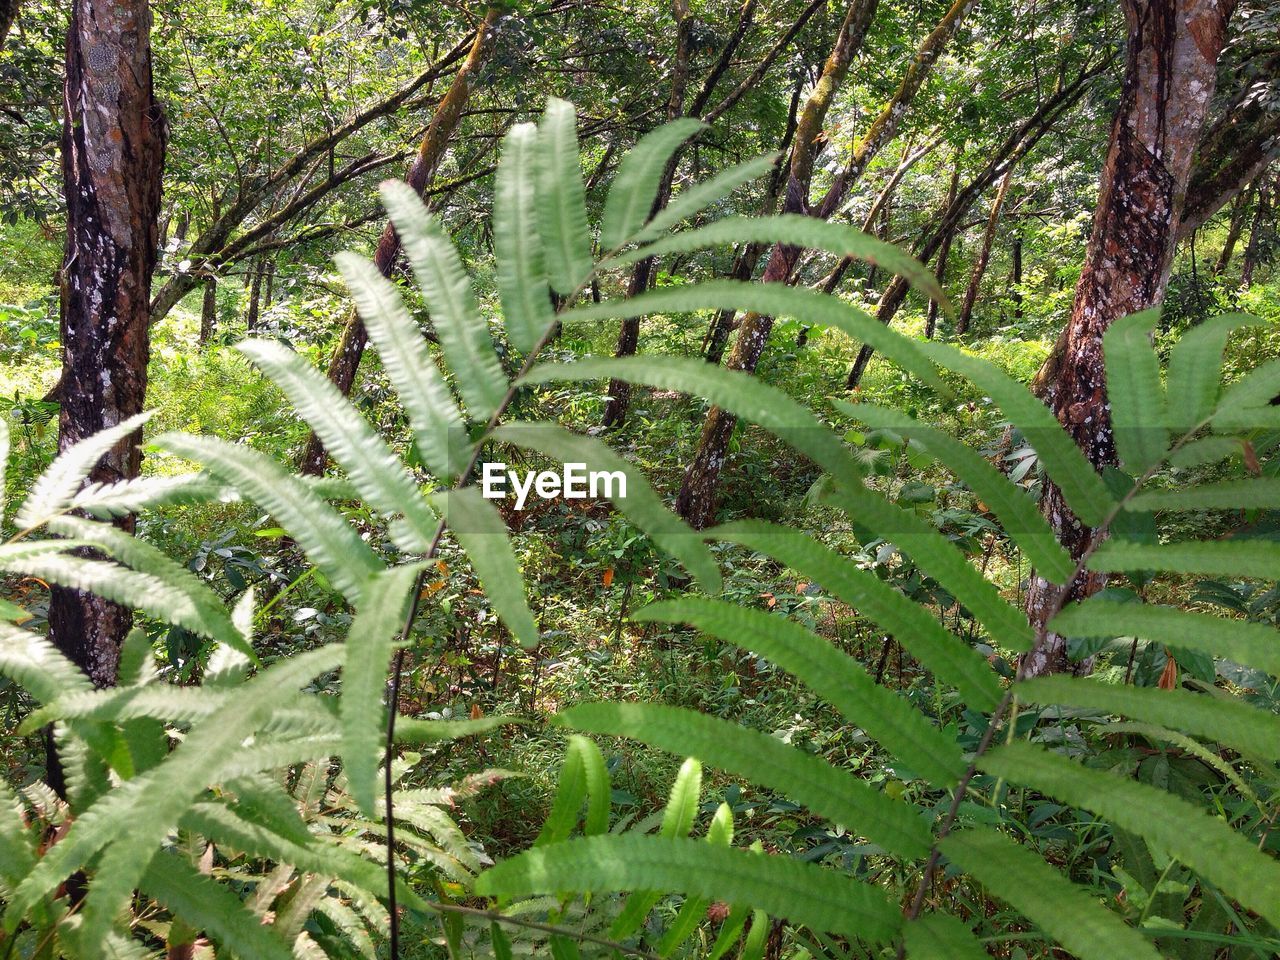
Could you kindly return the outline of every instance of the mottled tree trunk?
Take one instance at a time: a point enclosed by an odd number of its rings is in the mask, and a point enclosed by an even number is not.
[[[60,450],[142,411],[145,397],[148,355],[148,323],[151,277],[156,260],[165,138],[164,117],[152,90],[149,6],[146,0],[74,0],[68,33],[64,100],[63,167],[67,212],[67,242],[62,278],[62,318],[63,369],[58,444]],[[58,588],[52,592],[49,614],[51,640],[101,688],[116,682],[120,646],[132,622],[129,610],[80,591]],[[138,476],[140,464],[139,437],[133,435],[106,454],[90,474],[89,481],[110,483]],[[51,781],[61,786],[56,757],[51,756]],[[132,531],[132,518],[124,518],[118,525]]]
[[[854,0],[849,6],[823,70],[800,115],[789,160],[782,213],[811,214],[809,199],[810,185],[815,162],[824,142],[824,121],[835,94],[845,78],[853,58],[863,42],[877,6],[877,0]],[[676,503],[678,513],[699,530],[710,523],[714,515],[718,480],[737,418],[716,405],[707,414],[694,459],[688,464]],[[772,318],[752,312],[744,316],[727,367],[753,373],[772,328]],[[787,282],[801,250],[779,244],[773,247],[760,282]]]
[[[503,10],[497,4],[489,6],[486,16],[478,28],[468,54],[445,95],[438,105],[406,177],[406,181],[420,196],[433,178],[461,118],[470,95],[473,78],[488,60],[493,49],[494,27]],[[328,376],[344,395],[351,392],[367,340],[367,333],[357,313],[353,308],[348,315],[338,344],[330,361]],[[390,276],[400,252],[400,240],[392,224],[388,223],[380,237],[373,262],[384,276]],[[321,441],[313,432],[308,439],[298,467],[303,474],[322,475],[329,459]]]
[[[1011,167],[1004,177],[993,201],[981,245],[973,266],[957,319],[955,331],[957,335],[963,335],[968,332],[974,308],[984,274],[989,263],[999,219],[1000,213],[1012,181],[1015,168]]]
[[[199,345],[204,346],[211,342],[217,323],[217,290],[218,282],[216,277],[210,276],[205,279],[202,301],[201,320],[199,334]]]
[[[248,301],[246,313],[246,331],[251,337],[259,332],[262,288],[265,270],[264,262],[260,259],[250,265]]]
[[[276,263],[273,258],[266,261],[266,268],[265,279],[262,297],[262,310],[270,309],[274,301],[274,286],[276,270]]]
[[[1121,98],[1103,169],[1093,230],[1070,318],[1038,382],[1047,403],[1096,469],[1117,462],[1103,375],[1102,335],[1113,321],[1161,302],[1172,264],[1191,166],[1215,86],[1216,67],[1234,0],[1125,0],[1129,45]],[[1071,515],[1057,486],[1047,484],[1040,506],[1063,545],[1078,559],[1092,539],[1092,532]],[[1030,676],[1056,672],[1088,672],[1091,663],[1074,664],[1068,659],[1065,637],[1040,630],[1043,640],[1021,660],[1020,673]],[[1060,604],[1059,590],[1034,575],[1028,592],[1027,609],[1032,626],[1040,629]],[[1068,587],[1067,600],[1086,597],[1102,587],[1104,576],[1086,573]]]

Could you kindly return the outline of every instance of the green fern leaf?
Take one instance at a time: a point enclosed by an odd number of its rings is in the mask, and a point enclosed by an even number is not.
[[[230,888],[203,875],[190,864],[173,854],[163,853],[152,859],[140,884],[142,891],[155,899],[190,926],[205,931],[230,951],[240,956],[266,960],[292,960],[293,952],[272,927],[265,925],[243,903]]]
[[[1189,511],[1259,509],[1271,510],[1280,509],[1280,478],[1270,477],[1253,478],[1221,481],[1167,490],[1146,491],[1135,495],[1126,505],[1126,510],[1138,512],[1164,510]]]
[[[24,688],[40,703],[50,703],[62,696],[91,691],[92,686],[87,677],[46,638],[0,621],[0,672]]]
[[[394,385],[412,426],[416,443],[427,466],[444,482],[449,482],[461,472],[470,455],[464,418],[429,352],[422,334],[408,313],[394,285],[380,274],[372,263],[352,253],[339,253],[334,260],[354,298],[370,338],[377,349],[388,377]]]
[[[105,484],[101,483],[88,484],[72,497],[70,509],[84,512],[97,519],[111,519],[150,509],[173,505],[184,505],[217,501],[230,502],[238,497],[234,491],[198,472],[172,476],[147,476]]]
[[[685,313],[704,310],[750,310],[774,316],[794,317],[810,324],[833,327],[853,338],[868,344],[944,396],[951,392],[930,359],[924,355],[916,340],[894,331],[865,312],[829,294],[782,284],[769,284],[724,280],[711,280],[706,282],[653,289],[637,296],[578,307],[563,314],[561,319],[564,324],[595,323],[603,319],[619,319],[659,313]]]
[[[726,217],[707,225],[678,233],[613,258],[606,265],[610,267],[622,266],[647,257],[691,252],[721,245],[748,243],[778,244],[825,251],[837,257],[847,257],[873,264],[903,277],[916,290],[932,299],[950,304],[932,271],[898,247],[875,238],[849,225],[798,214],[785,214],[771,217]]]
[[[382,196],[427,302],[446,360],[472,419],[485,422],[498,410],[507,391],[507,382],[469,279],[456,249],[439,222],[427,212],[416,192],[405,183],[390,181],[382,185]]]
[[[876,576],[804,534],[768,522],[747,520],[718,526],[705,531],[707,538],[737,543],[774,558],[811,580],[895,636],[907,650],[941,679],[955,686],[969,704],[979,709],[993,709],[1002,697],[997,679],[985,657],[945,629],[928,611]]]
[[[1033,634],[1022,612],[1001,598],[996,586],[971,565],[963,553],[929,522],[915,513],[887,502],[881,495],[861,485],[831,489],[824,494],[824,498],[844,511],[848,516],[880,537],[890,540],[913,560],[920,569],[946,587],[985,626],[996,643],[1017,651],[1031,649]]]
[[[888,943],[902,925],[898,907],[888,901],[880,890],[832,871],[785,856],[773,856],[715,846],[697,840],[628,834],[583,838],[527,851],[488,870],[477,878],[475,888],[480,895],[506,897],[554,892],[603,893],[630,890],[660,890],[719,899],[732,904],[751,905],[804,926],[857,937],[872,943]]]
[[[199,437],[178,433],[167,433],[156,439],[157,444],[179,456],[202,463],[211,474],[242,491],[275,517],[328,579],[353,604],[359,604],[360,590],[370,575],[382,569],[383,565],[352,527],[317,494],[269,457],[246,447],[207,437]]]
[[[10,435],[7,421],[0,419],[0,524],[5,520],[7,509],[6,471],[10,454]]]
[[[505,136],[494,189],[493,229],[496,278],[508,338],[521,352],[530,353],[554,323],[543,246],[538,236],[536,189],[536,155],[537,127],[533,124],[515,124]]]
[[[15,526],[20,530],[31,529],[43,523],[50,517],[70,509],[72,501],[87,477],[102,457],[117,444],[141,428],[153,413],[143,412],[81,441],[59,454],[35,483],[14,519]]]
[[[876,429],[889,430],[911,441],[955,473],[999,519],[1004,530],[1026,553],[1040,575],[1057,584],[1066,583],[1074,573],[1075,563],[1058,542],[1052,530],[1041,515],[1036,502],[1026,491],[1010,481],[977,451],[936,428],[920,422],[903,412],[865,402],[853,404],[835,398],[833,405],[842,412]]]
[[[708,594],[719,593],[722,579],[714,559],[702,541],[702,536],[665,507],[643,473],[596,438],[574,433],[554,423],[524,422],[499,428],[492,433],[494,439],[537,451],[566,463],[582,463],[590,470],[625,473],[627,479],[626,496],[613,499],[616,508],[650,537],[656,545],[680,561]]]
[[[1165,397],[1160,378],[1160,363],[1152,344],[1152,336],[1161,314],[1155,308],[1130,315],[1114,322],[1102,335],[1108,398],[1110,402],[1115,443],[1125,472],[1137,477],[1162,461],[1169,447],[1170,440],[1165,409]]]
[[[1178,468],[1187,468],[1214,463],[1243,452],[1243,444],[1239,438],[1228,436],[1207,436],[1187,443],[1172,451],[1169,457],[1169,465]]]
[[[407,598],[415,586],[420,565],[405,565],[392,568],[372,578],[361,591],[362,601],[347,637],[340,710],[344,743],[342,758],[352,796],[365,815],[375,816],[379,760],[383,741],[384,717],[383,701],[394,638],[403,625]]]
[[[1223,619],[1207,614],[1188,612],[1166,606],[1120,602],[1099,596],[1082,603],[1066,607],[1049,625],[1054,631],[1066,636],[1107,638],[1131,636],[1203,652],[1280,676],[1280,645],[1274,628],[1258,623]]]
[[[37,835],[24,827],[25,817],[21,803],[5,780],[0,779],[0,896],[9,897],[20,882],[34,867],[37,856]]]
[[[689,185],[675,194],[674,198],[662,209],[658,211],[634,237],[638,242],[647,243],[661,237],[677,224],[696,216],[711,206],[725,199],[743,185],[766,175],[777,164],[779,153],[769,153],[730,166],[704,180]],[[610,266],[614,261],[608,261],[601,266]]]
[[[659,955],[665,958],[673,956],[681,945],[696,933],[711,902],[708,898],[689,897],[681,906],[676,916],[669,926],[658,948]],[[731,846],[733,834],[733,818],[731,808],[725,803],[721,803],[714,814],[706,836],[707,842],[724,847]]]
[[[1169,425],[1178,435],[1183,435],[1197,427],[1213,412],[1222,388],[1222,365],[1224,352],[1230,335],[1239,329],[1264,323],[1258,318],[1240,314],[1225,314],[1204,321],[1185,332],[1170,350],[1167,373],[1167,402]]]
[[[591,822],[593,834],[603,832],[599,829],[602,818],[606,829],[610,801],[607,768],[602,783],[600,775],[603,760],[596,745],[584,737],[573,736],[569,740],[558,781],[557,793],[550,812],[534,844],[538,847],[560,842],[568,838],[578,822],[584,801],[588,803],[588,818]]]
[[[714,366],[693,358],[636,356],[621,359],[589,358],[566,364],[545,364],[536,366],[521,379],[522,384],[614,378],[661,388],[677,390],[701,396],[747,420],[769,429],[790,445],[838,477],[860,476],[862,471],[840,440],[805,407],[778,390],[745,373]]]
[[[896,802],[851,774],[764,733],[687,709],[651,704],[590,703],[573,707],[559,714],[556,721],[594,734],[629,737],[663,750],[700,759],[732,775],[745,777],[758,785],[775,790],[833,822],[853,829],[900,856],[913,859],[927,855],[931,838],[925,824],[908,805]]]
[[[931,341],[919,345],[939,366],[958,373],[992,398],[1002,411],[1018,428],[1036,452],[1051,477],[1060,488],[1073,513],[1089,526],[1098,526],[1114,506],[1115,499],[1074,441],[1062,428],[1050,410],[1021,384],[1011,378],[990,361],[964,353],[950,346]]]
[[[362,497],[375,509],[384,513],[402,515],[414,536],[409,548],[421,552],[427,549],[438,522],[405,467],[389,446],[333,383],[319,370],[277,341],[247,340],[237,348],[266,374],[286,395],[296,410],[324,443],[326,449],[348,474]]]
[[[438,494],[433,498],[454,536],[464,549],[495,610],[520,643],[527,647],[535,646],[539,641],[538,629],[528,606],[523,578],[510,541],[506,525],[494,506],[476,488],[466,487]]]
[[[1188,691],[1114,685],[1065,677],[1044,677],[1019,683],[1016,688],[1024,700],[1044,704],[1061,704],[1098,710],[1172,728],[1219,742],[1242,752],[1280,761],[1280,717],[1238,700],[1224,699]]]
[[[938,913],[929,913],[907,923],[904,929],[904,939],[908,960],[986,960],[990,956],[975,939],[967,926],[958,919],[948,914]]]
[[[591,236],[587,220],[576,129],[576,115],[572,104],[554,97],[549,99],[537,134],[535,160],[537,179],[536,202],[539,235],[544,244],[550,284],[557,293],[567,296],[573,294],[586,281],[592,270]]]
[[[1014,742],[993,751],[980,761],[980,768],[989,774],[1032,787],[1062,801],[1094,813],[1139,836],[1196,871],[1272,923],[1280,923],[1280,863],[1257,849],[1257,845],[1203,808],[1160,789],[1088,768],[1026,743]]]
[[[1218,425],[1223,414],[1268,407],[1272,398],[1280,393],[1280,359],[1273,359],[1261,364],[1225,390],[1213,417],[1213,424]]]
[[[1280,580],[1280,542],[1260,539],[1247,539],[1216,541],[1188,541],[1159,544],[1113,539],[1103,543],[1088,561],[1089,569],[1099,572],[1118,572],[1148,570],[1174,573],[1250,577],[1271,580]]]
[[[742,608],[729,602],[693,597],[647,605],[634,616],[637,620],[687,623],[726,642],[754,652],[801,680],[851,722],[861,726],[904,764],[939,786],[954,784],[964,772],[965,764],[959,749],[901,696],[875,683],[859,663],[824,640],[784,617]]]
[[[944,855],[981,882],[992,894],[1009,903],[1045,930],[1080,960],[1113,960],[1120,955],[1129,960],[1160,960],[1159,954],[1145,938],[1126,924],[1083,888],[1074,884],[1035,853],[993,830],[967,829],[950,835],[938,843]]]
[[[397,720],[395,736],[396,743],[440,743],[488,732],[506,725],[517,724],[524,722],[518,718],[502,716],[492,716],[471,720],[428,720],[419,718],[400,716]]]
[[[623,158],[607,198],[602,220],[600,244],[604,250],[613,250],[627,242],[649,219],[665,167],[680,145],[706,127],[700,120],[685,117],[665,124],[648,133]]]

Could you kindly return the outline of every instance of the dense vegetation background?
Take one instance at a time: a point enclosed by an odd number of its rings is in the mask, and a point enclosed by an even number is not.
[[[0,562],[0,705],[15,830],[0,829],[0,855],[35,865],[90,807],[137,801],[161,832],[144,842],[175,856],[193,875],[138,871],[112,898],[85,897],[114,864],[98,847],[72,862],[37,900],[36,867],[0,871],[7,956],[1273,956],[1280,952],[1275,396],[1280,9],[1265,0],[533,3],[0,0],[0,404],[10,434],[3,535],[17,551],[52,532],[148,573],[150,587],[45,563],[38,551]],[[279,818],[407,881],[398,904],[380,872],[289,856],[209,811],[145,806],[142,789],[110,801],[210,716],[212,700],[92,699],[97,688],[220,689],[243,641],[263,664],[320,664],[255,696],[307,693],[332,707],[281,707],[287,734],[342,711],[344,745],[271,774],[195,778],[185,805],[222,803],[264,832]],[[798,873],[797,901],[828,897],[833,911],[789,912],[757,887],[679,885],[677,871],[592,877],[585,865],[640,853],[592,847],[561,864],[522,859],[582,831],[706,836],[859,879],[915,923],[923,912],[958,917],[971,932],[824,923],[859,896]],[[587,500],[468,514],[459,495],[457,532],[408,535],[390,463],[433,493],[465,476],[466,455],[544,468],[575,447],[483,426],[551,421],[615,451],[657,491],[653,511]],[[821,808],[776,777],[768,748],[741,770],[625,714],[553,715],[586,702],[666,704],[772,735],[933,825],[923,851]],[[1164,791],[1246,841],[1248,898],[1206,864],[1244,848],[1176,850],[1046,774],[1021,781],[980,757],[1022,738],[1096,772]],[[871,716],[852,720],[833,692],[768,645],[770,628],[693,606],[641,609],[700,589],[737,610],[800,625],[912,707],[913,721],[866,693]],[[391,277],[466,413],[423,427],[401,356],[416,357],[376,278]],[[414,597],[392,677],[404,739],[390,766],[403,822],[398,844],[374,795],[387,668],[406,597]],[[769,521],[822,546],[929,617],[928,628],[849,588],[835,562],[763,541],[730,521]],[[875,350],[819,303],[697,293],[715,282],[808,289],[900,333]],[[1214,617],[1184,626],[1048,624],[1065,606],[1090,598]],[[1070,700],[1068,687],[1012,696],[1014,678],[1089,676],[1188,700]],[[240,476],[194,440],[141,447],[128,417],[151,409],[143,440],[177,432],[224,439],[288,468]],[[1238,543],[1218,560],[1133,557],[1086,569],[1108,536],[1136,543]],[[384,636],[363,673],[365,712],[346,706],[353,670],[324,651],[365,631]],[[930,660],[920,639],[935,625],[985,669],[971,688]],[[863,484],[910,519],[843,507],[832,436]],[[353,437],[347,406],[262,340],[323,371],[394,456]],[[1248,410],[1225,446],[1184,449],[1211,410]],[[703,242],[663,241],[731,217],[805,216],[812,224],[755,228],[739,220]],[[755,404],[679,360],[752,377],[778,391]],[[952,825],[995,827],[1013,851],[945,846]],[[440,228],[417,223],[403,190],[392,227],[378,184],[408,181]],[[534,364],[651,358],[539,379]],[[84,462],[54,461],[77,441],[126,422]],[[94,483],[151,483],[93,513]],[[710,547],[671,549],[669,523],[709,531]],[[310,495],[353,537],[307,527]],[[56,646],[88,679],[69,672],[31,679]],[[1038,415],[1050,410],[1075,444],[1066,458]],[[1014,380],[1047,404],[1027,414],[1006,390]],[[923,347],[945,342],[1009,379]],[[918,731],[939,767],[919,767],[909,745]],[[445,302],[469,275],[476,308]],[[1141,823],[1167,812],[1123,794]],[[363,274],[334,254],[354,250],[373,263]]]

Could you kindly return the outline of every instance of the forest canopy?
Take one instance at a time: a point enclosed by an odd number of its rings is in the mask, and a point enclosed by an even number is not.
[[[1036,958],[1215,960],[1280,955],[1280,236],[1280,6],[1266,0],[604,0],[421,3],[408,0],[0,0],[0,889],[0,956],[40,960],[603,957],[770,960]]]

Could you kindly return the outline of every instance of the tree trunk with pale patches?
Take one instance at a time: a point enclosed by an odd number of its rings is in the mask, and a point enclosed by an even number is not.
[[[62,147],[67,216],[67,243],[61,277],[63,366],[58,445],[59,451],[143,411],[147,381],[149,301],[152,274],[156,261],[166,131],[163,113],[153,93],[150,38],[151,17],[147,0],[76,0],[72,7],[66,48],[65,113]],[[52,642],[100,688],[116,683],[121,645],[131,625],[130,610],[92,595],[65,588],[52,590],[49,619]],[[94,483],[113,483],[138,476],[140,465],[139,435],[121,442],[100,460],[87,479]],[[50,756],[50,783],[62,786],[56,756]],[[117,525],[132,532],[133,517],[125,517]]]
[[[1235,0],[1125,0],[1129,44],[1122,93],[1103,170],[1092,234],[1070,319],[1037,382],[1047,403],[1094,467],[1100,470],[1117,462],[1104,376],[1102,335],[1115,320],[1161,303],[1171,270],[1192,163],[1214,91],[1217,63]],[[1070,513],[1057,486],[1047,484],[1040,507],[1063,545],[1077,558],[1082,556],[1094,534]],[[1042,642],[1024,656],[1019,670],[1026,677],[1059,672],[1086,673],[1092,662],[1071,663],[1064,637],[1045,631]],[[1033,627],[1041,627],[1059,605],[1058,588],[1033,575],[1026,608]],[[1106,582],[1103,576],[1089,572],[1068,586],[1067,602],[1090,596]]]

